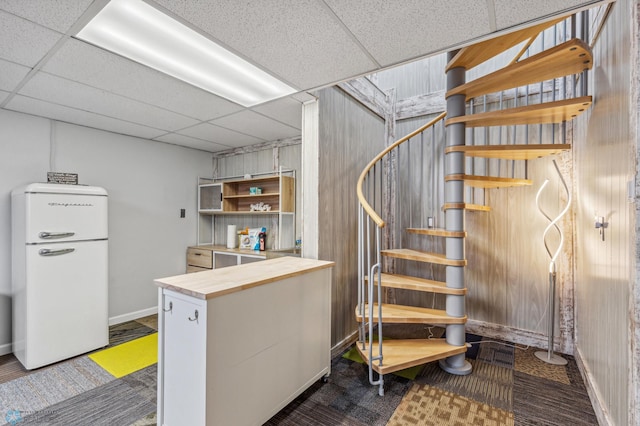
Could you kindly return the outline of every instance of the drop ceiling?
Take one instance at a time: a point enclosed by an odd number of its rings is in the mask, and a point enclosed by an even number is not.
[[[593,6],[604,2],[593,0],[451,0],[445,2],[420,0],[391,1],[387,0],[144,0],[260,67],[298,90],[296,94],[250,108],[246,108],[72,37],[109,0],[0,0],[0,107],[6,109],[122,134],[214,152],[300,136],[301,130],[301,104],[313,98],[308,92],[456,47],[570,10]]]

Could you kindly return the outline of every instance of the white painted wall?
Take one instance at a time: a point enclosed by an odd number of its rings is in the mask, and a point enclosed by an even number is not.
[[[197,177],[211,175],[211,154],[205,152],[53,121],[29,115],[0,110],[0,273],[0,354],[10,352],[11,332],[11,311],[10,191],[17,186],[32,182],[46,180],[46,172],[50,170],[78,173],[80,183],[105,187],[109,193],[109,254],[110,258],[109,297],[109,316],[112,324],[155,312],[158,297],[152,279],[184,273],[186,247],[196,243],[196,191]],[[186,218],[180,219],[180,208],[186,208]],[[53,148],[52,164],[50,168],[50,148]]]

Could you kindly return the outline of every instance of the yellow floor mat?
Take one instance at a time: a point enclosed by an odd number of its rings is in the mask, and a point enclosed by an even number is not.
[[[130,341],[98,352],[89,355],[89,358],[95,362],[115,377],[120,378],[151,365],[157,363],[158,341],[158,334],[154,333],[147,336]]]

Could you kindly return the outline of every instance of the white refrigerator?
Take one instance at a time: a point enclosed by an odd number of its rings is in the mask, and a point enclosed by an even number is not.
[[[12,284],[13,352],[26,369],[33,369],[78,355],[108,345],[108,227],[107,212],[108,194],[103,188],[90,186],[35,183],[12,190]]]

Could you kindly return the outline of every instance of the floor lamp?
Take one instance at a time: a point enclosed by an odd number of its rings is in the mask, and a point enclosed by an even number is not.
[[[549,268],[549,287],[548,304],[549,308],[548,319],[548,351],[536,351],[534,356],[547,363],[557,365],[566,365],[567,361],[562,357],[553,353],[554,343],[555,304],[556,282],[556,260],[561,250],[564,240],[562,230],[558,227],[557,223],[568,210],[571,202],[571,194],[555,160],[553,160],[553,164],[565,190],[567,195],[567,203],[563,210],[553,219],[540,207],[539,200],[541,193],[550,180],[546,179],[536,194],[536,205],[538,209],[550,222],[545,229],[542,236],[546,251],[550,259]],[[559,234],[560,240],[557,249],[553,254],[550,249],[546,240],[547,233],[554,227]]]

